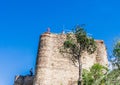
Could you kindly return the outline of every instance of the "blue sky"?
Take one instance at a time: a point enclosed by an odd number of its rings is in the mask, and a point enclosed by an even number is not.
[[[44,33],[46,31],[47,27],[51,27],[51,32],[58,33],[62,31],[63,27],[66,29],[70,29],[77,24],[86,24],[86,29],[88,33],[92,34],[92,36],[96,39],[100,39],[104,40],[109,52],[111,50],[112,46],[113,39],[118,36],[119,36],[120,32],[120,0],[0,0],[0,85],[13,85],[14,80],[14,76],[17,75],[21,74],[22,75],[29,74],[29,70],[31,67],[34,68],[35,64],[39,38],[40,34]]]

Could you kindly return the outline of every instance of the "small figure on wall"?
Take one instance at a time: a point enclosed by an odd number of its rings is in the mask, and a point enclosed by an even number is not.
[[[31,68],[29,72],[30,72],[30,76],[33,76],[33,69]]]
[[[48,26],[47,31],[47,33],[50,33],[50,28]]]

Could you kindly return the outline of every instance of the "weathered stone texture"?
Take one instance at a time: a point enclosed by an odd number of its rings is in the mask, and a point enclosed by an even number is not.
[[[64,42],[66,38],[66,35],[62,34],[54,34],[46,33],[42,35],[41,34],[39,47],[38,51],[38,55],[36,65],[36,71],[34,80],[34,84],[32,85],[76,85],[76,82],[78,78],[78,67],[75,66],[69,57],[72,55],[64,54],[64,56],[60,53],[60,49]],[[107,56],[106,51],[106,49],[103,41],[97,40],[97,49],[95,53],[90,55],[86,52],[85,51],[82,58],[83,68],[88,69],[94,64],[97,63],[99,63],[105,66],[109,65],[108,64]]]

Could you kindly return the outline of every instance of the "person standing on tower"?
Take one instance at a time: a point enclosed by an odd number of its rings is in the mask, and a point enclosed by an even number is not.
[[[50,33],[50,28],[48,26],[47,31],[47,33]]]
[[[33,76],[33,69],[31,68],[29,72],[30,72],[30,76]]]

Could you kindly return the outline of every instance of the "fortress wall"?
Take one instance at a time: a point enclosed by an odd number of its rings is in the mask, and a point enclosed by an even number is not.
[[[78,67],[74,65],[70,58],[71,55],[67,54],[64,54],[64,56],[60,53],[60,49],[64,42],[66,38],[66,35],[62,34],[60,35],[54,34],[46,33],[42,35],[41,35],[39,47],[38,52],[38,54],[36,66],[36,72],[34,80],[34,84],[32,85],[76,85],[76,82],[78,78]],[[95,53],[90,55],[86,52],[85,51],[82,58],[83,68],[88,69],[94,64],[97,63],[99,63],[103,65],[107,66],[108,62],[107,57],[105,46],[103,41],[98,41],[97,39],[97,49]]]

